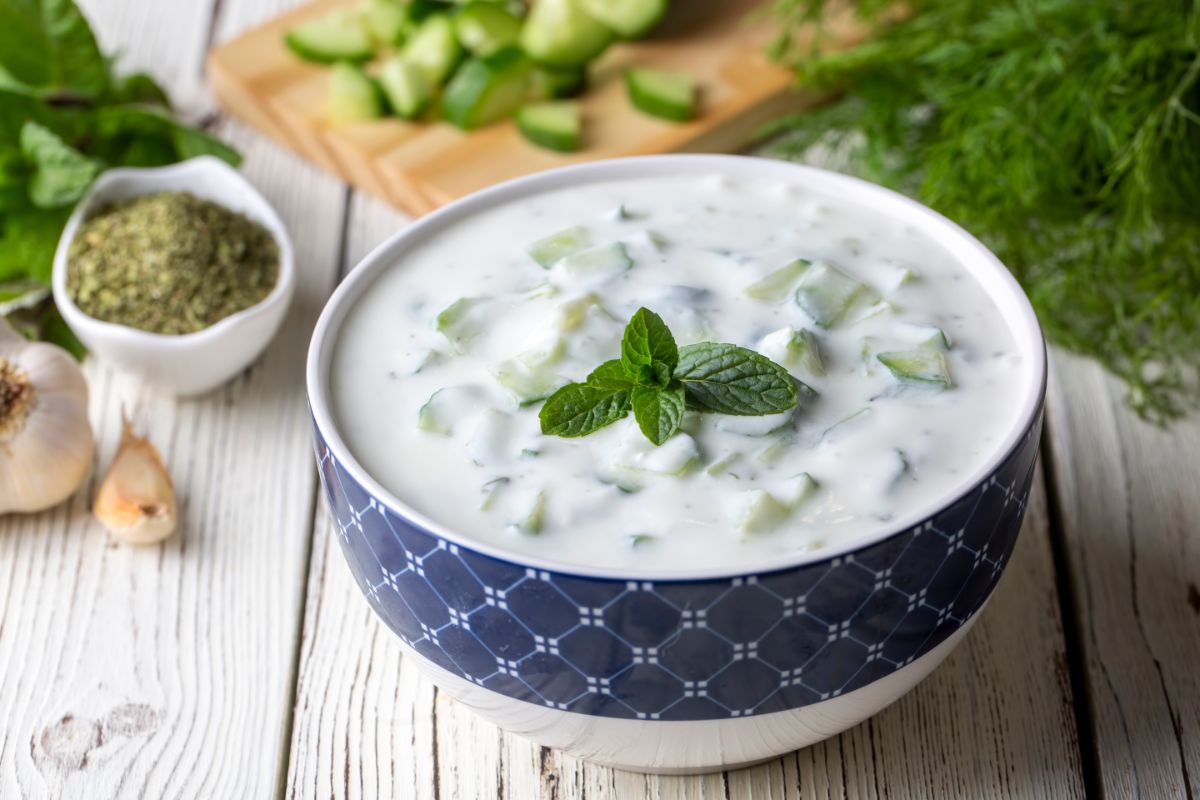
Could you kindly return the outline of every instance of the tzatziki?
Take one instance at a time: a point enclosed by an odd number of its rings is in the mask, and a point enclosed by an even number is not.
[[[478,212],[418,243],[364,292],[342,322],[330,371],[334,411],[348,448],[369,474],[402,502],[464,537],[553,560],[600,568],[647,567],[666,571],[729,567],[831,547],[931,509],[991,457],[1013,427],[1021,394],[1021,355],[1003,315],[971,275],[927,235],[890,217],[793,184],[712,176],[651,177],[592,183],[533,195]],[[538,408],[550,393],[620,355],[624,326],[641,306],[661,315],[680,346],[713,341],[752,349],[787,369],[800,384],[800,403],[786,413],[752,417],[687,411],[679,432],[657,447],[642,434],[632,415],[577,439],[542,434]]]

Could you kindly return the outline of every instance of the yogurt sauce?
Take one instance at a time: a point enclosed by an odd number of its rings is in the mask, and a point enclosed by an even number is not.
[[[462,535],[514,551],[584,566],[678,571],[741,565],[823,548],[874,532],[937,502],[990,456],[1015,422],[1021,358],[1003,316],[972,277],[927,236],[883,215],[786,183],[686,176],[593,183],[540,194],[479,213],[417,245],[368,289],[346,317],[334,351],[331,376],[334,411],[349,449],[373,477],[403,502]],[[681,433],[657,449],[642,436],[631,417],[580,439],[541,435],[535,398],[619,355],[623,326],[641,305],[661,314],[679,343],[729,342],[758,350],[787,368],[815,393],[784,419],[688,413]],[[826,328],[796,299],[806,280],[831,271],[857,288],[853,302]],[[935,353],[928,362],[948,368],[950,388],[920,382],[883,364],[879,353]]]

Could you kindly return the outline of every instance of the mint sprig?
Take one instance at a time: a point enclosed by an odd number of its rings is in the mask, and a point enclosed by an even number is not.
[[[568,438],[585,436],[627,416],[631,409],[641,431],[656,445],[661,445],[679,431],[685,410],[747,416],[783,413],[797,405],[800,385],[783,367],[755,352],[732,344],[704,343],[678,347],[668,327],[656,313],[641,307],[627,324],[622,341],[621,357],[600,364],[582,383],[570,383],[548,397],[539,414],[542,433]],[[806,395],[813,391],[805,386]]]

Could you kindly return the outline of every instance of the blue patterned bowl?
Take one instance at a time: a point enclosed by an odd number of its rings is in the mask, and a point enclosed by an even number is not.
[[[1045,380],[1045,344],[1028,301],[1004,267],[978,241],[933,211],[877,186],[821,170],[748,157],[688,155],[612,160],[545,172],[496,186],[447,206],[408,227],[370,254],[333,295],[317,326],[309,353],[307,384],[315,429],[316,456],[343,553],[368,602],[436,685],[502,727],[586,759],[644,772],[698,772],[754,763],[821,740],[861,721],[900,697],[943,660],[976,620],[1002,573],[1021,527],[1038,448]],[[770,176],[848,195],[924,231],[971,271],[1002,310],[1023,358],[1014,376],[1025,387],[1016,423],[984,467],[916,519],[830,551],[810,553],[734,572],[718,568],[687,575],[608,571],[540,560],[477,543],[422,516],[382,488],[355,460],[340,436],[328,399],[330,357],[340,324],[377,275],[394,265],[412,245],[484,208],[565,186],[635,176],[715,173],[738,177]]]

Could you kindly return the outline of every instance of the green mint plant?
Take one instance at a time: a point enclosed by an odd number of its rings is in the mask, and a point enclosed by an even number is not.
[[[685,410],[745,416],[759,416],[785,412],[796,406],[799,397],[798,382],[783,367],[755,352],[732,344],[700,343],[678,348],[670,330],[659,315],[643,307],[634,314],[625,330],[621,345],[621,357],[604,362],[591,372],[583,382],[567,384],[548,397],[539,414],[542,433],[569,438],[586,436],[627,416],[631,409],[642,433],[657,446],[665,442],[679,430]]]

